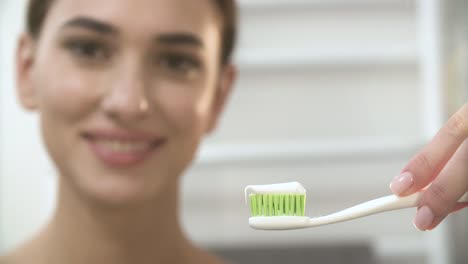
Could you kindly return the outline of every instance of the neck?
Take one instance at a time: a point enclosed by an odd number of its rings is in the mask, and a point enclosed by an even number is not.
[[[159,195],[150,201],[136,205],[114,208],[98,205],[77,195],[61,181],[59,189],[59,196],[55,215],[44,233],[49,245],[50,256],[55,256],[47,263],[109,263],[118,264],[139,263],[143,264],[150,263],[183,263],[188,252],[192,252],[190,245],[185,239],[178,222],[177,208],[177,188],[176,183]]]

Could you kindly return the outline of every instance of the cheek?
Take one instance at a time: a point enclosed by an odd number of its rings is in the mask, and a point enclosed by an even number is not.
[[[158,103],[161,106],[168,121],[177,134],[192,134],[197,137],[199,137],[203,135],[209,119],[211,115],[210,111],[212,98],[212,92],[210,89],[206,89],[190,87],[179,87],[181,88],[169,89],[162,91],[166,94],[162,94],[158,97],[162,100]]]
[[[62,117],[69,121],[73,121],[79,119],[91,111],[96,103],[98,97],[97,90],[92,88],[97,85],[92,79],[81,76],[75,71],[68,71],[65,69],[58,68],[55,72],[50,70],[41,74],[42,79],[39,83],[41,87],[38,87],[39,97],[39,111],[43,114],[50,114]],[[51,76],[46,76],[51,72],[55,73]]]
[[[96,100],[95,94],[90,91],[91,82],[81,76],[74,71],[75,74],[58,64],[58,67],[53,67],[38,73],[35,81],[38,98],[38,111],[40,115],[42,135],[43,139],[52,158],[60,170],[64,172],[66,165],[70,158],[69,146],[75,146],[77,139],[76,134],[77,128],[92,110]]]

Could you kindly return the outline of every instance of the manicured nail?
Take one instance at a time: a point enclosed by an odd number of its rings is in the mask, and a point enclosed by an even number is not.
[[[413,185],[414,181],[413,175],[409,172],[405,172],[395,177],[390,185],[390,190],[391,188],[392,192],[398,195],[402,194],[406,191]]]
[[[418,228],[419,230],[424,231],[428,229],[432,224],[434,221],[434,215],[430,208],[426,206],[424,206],[419,209],[418,210],[413,222],[414,226]]]

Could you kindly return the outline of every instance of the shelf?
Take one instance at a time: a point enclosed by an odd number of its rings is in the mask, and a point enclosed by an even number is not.
[[[314,8],[319,7],[331,8],[354,7],[411,7],[416,5],[416,0],[239,0],[239,7],[242,9],[254,9],[277,8],[281,8],[312,7]]]
[[[316,53],[316,54],[298,51],[289,54],[281,53],[271,54],[274,52],[250,52],[241,54],[234,60],[241,70],[257,71],[270,70],[284,70],[290,68],[296,69],[316,67],[370,66],[389,66],[394,65],[405,66],[418,64],[418,58],[416,52],[406,51],[394,51],[378,52],[366,50],[344,53],[332,52]]]
[[[205,165],[226,164],[242,162],[250,163],[270,161],[277,162],[285,162],[299,160],[330,160],[346,158],[348,160],[359,158],[372,158],[393,156],[417,151],[423,144],[412,141],[406,141],[395,139],[391,140],[377,139],[372,140],[324,141],[299,141],[260,143],[234,143],[230,144],[226,143],[209,144],[203,145],[196,161],[197,165]]]
[[[416,52],[409,49],[389,49],[384,51],[365,49],[366,50],[346,51],[312,52],[309,50],[299,50],[277,51],[264,49],[260,51],[250,51],[237,54],[235,61],[242,70],[262,70],[296,68],[321,67],[334,66],[373,66],[396,65],[416,65],[418,62],[418,57]]]

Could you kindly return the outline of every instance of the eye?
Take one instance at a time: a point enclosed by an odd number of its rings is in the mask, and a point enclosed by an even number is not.
[[[96,62],[101,61],[105,61],[110,57],[111,53],[111,49],[106,45],[97,41],[89,40],[71,40],[66,42],[65,43],[65,48],[69,50],[72,54],[78,58]]]
[[[176,53],[168,53],[156,56],[155,62],[156,66],[160,67],[163,69],[177,74],[188,75],[198,71],[201,67],[201,63],[198,59],[191,55]]]

